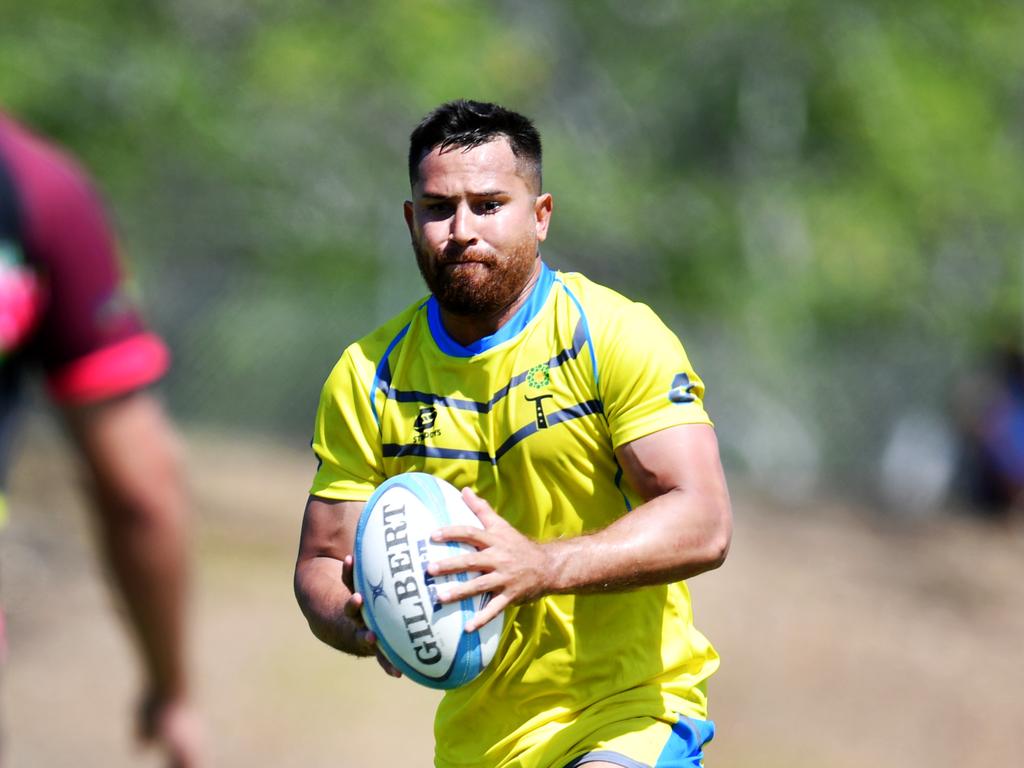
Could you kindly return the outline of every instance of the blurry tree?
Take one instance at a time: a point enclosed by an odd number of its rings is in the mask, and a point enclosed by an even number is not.
[[[463,96],[499,101],[535,117],[546,140],[546,186],[555,194],[557,217],[545,254],[556,267],[578,268],[652,304],[676,326],[711,387],[711,405],[731,462],[797,498],[825,478],[861,485],[872,477],[891,424],[912,408],[942,409],[953,382],[975,353],[1006,337],[1020,342],[1022,284],[1024,5],[1011,2],[837,0],[703,3],[666,0],[299,2],[200,0],[0,1],[0,105],[71,147],[99,177],[155,316],[177,349],[179,364],[169,387],[173,405],[186,417],[306,434],[320,382],[344,344],[422,293],[399,211],[405,193],[406,136],[420,116],[442,100]]]

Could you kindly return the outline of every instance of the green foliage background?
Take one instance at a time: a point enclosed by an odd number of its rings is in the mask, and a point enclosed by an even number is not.
[[[826,481],[859,489],[870,485],[893,423],[906,412],[944,413],[978,358],[996,344],[1019,343],[1022,330],[1024,6],[1016,2],[735,0],[712,3],[665,0],[298,2],[222,0],[136,0],[0,2],[0,106],[64,144],[92,171],[115,217],[125,253],[145,291],[153,322],[173,342],[178,362],[167,388],[174,410],[183,419],[275,431],[298,442],[307,434],[320,383],[344,345],[422,293],[401,218],[407,131],[439,101],[462,96],[500,102],[534,116],[546,141],[545,183],[556,199],[556,221],[544,255],[553,266],[581,271],[655,307],[679,332],[709,387],[709,399],[729,464],[781,489],[809,490]]]

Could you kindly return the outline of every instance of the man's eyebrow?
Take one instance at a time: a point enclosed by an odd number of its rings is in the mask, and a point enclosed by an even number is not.
[[[492,190],[474,191],[470,191],[466,193],[468,197],[476,198],[489,197],[498,197],[507,196],[510,194],[507,190],[499,189],[490,189]],[[448,195],[438,192],[432,192],[428,190],[423,190],[419,195],[420,199],[447,200],[459,195]]]

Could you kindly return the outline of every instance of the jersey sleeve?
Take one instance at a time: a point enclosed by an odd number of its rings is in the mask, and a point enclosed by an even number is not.
[[[85,173],[68,156],[27,134],[21,139],[14,163],[22,196],[26,256],[39,272],[45,307],[32,340],[33,353],[45,372],[52,397],[63,403],[83,403],[106,399],[146,386],[162,376],[168,367],[169,354],[161,339],[146,329],[131,294],[117,255],[115,241],[104,209]]]
[[[688,424],[712,424],[703,406],[704,384],[694,370],[679,339],[648,306],[638,303],[628,303],[611,313],[597,347],[598,384],[615,448],[652,433],[673,426]]]
[[[346,351],[326,381],[321,393],[315,421],[312,447],[319,464],[310,492],[313,496],[342,501],[365,501],[385,478],[382,463],[380,432],[373,409],[370,389],[373,379],[371,364],[361,357],[355,345]]]

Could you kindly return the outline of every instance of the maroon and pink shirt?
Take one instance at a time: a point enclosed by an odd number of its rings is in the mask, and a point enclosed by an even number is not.
[[[70,405],[97,402],[136,390],[161,378],[168,365],[168,353],[163,341],[146,329],[135,305],[126,292],[124,277],[104,209],[83,171],[71,159],[0,112],[0,488],[5,468],[14,413],[24,377],[32,368],[42,371],[53,400]]]

